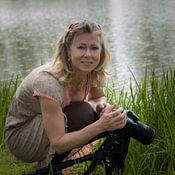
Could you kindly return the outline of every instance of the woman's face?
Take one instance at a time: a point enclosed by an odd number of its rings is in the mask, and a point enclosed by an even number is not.
[[[98,65],[100,61],[101,47],[100,37],[97,34],[93,33],[86,33],[82,34],[75,36],[72,42],[68,51],[69,58],[71,59],[71,63],[74,71],[77,72],[83,72],[87,73],[90,72],[95,69]]]

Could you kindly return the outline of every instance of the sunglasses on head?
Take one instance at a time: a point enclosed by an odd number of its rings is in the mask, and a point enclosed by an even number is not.
[[[82,28],[88,24],[90,24],[91,25],[93,29],[101,30],[101,29],[100,25],[93,22],[91,22],[84,20],[86,21],[81,22],[73,23],[69,26],[69,29],[75,29]]]

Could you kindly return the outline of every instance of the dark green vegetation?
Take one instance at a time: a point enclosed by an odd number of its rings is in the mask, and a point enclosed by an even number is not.
[[[30,167],[34,165],[29,165],[21,162],[15,159],[8,151],[5,147],[3,140],[3,129],[5,121],[5,120],[8,110],[9,105],[14,94],[20,82],[20,79],[17,75],[16,77],[12,77],[9,81],[0,81],[0,175],[18,175],[22,174],[22,172],[32,168]]]
[[[131,142],[128,155],[126,161],[126,166],[124,175],[175,175],[175,69],[163,69],[161,74],[156,73],[154,70],[149,73],[145,72],[145,77],[138,82],[134,79],[130,84],[130,91],[126,92],[124,88],[117,94],[114,87],[106,87],[105,90],[107,94],[109,102],[114,103],[127,109],[132,109],[139,117],[142,122],[156,129],[156,137],[154,141],[151,145],[146,146],[133,139],[132,138]],[[29,170],[33,165],[28,165],[14,159],[12,155],[8,153],[4,145],[2,137],[3,133],[3,128],[5,119],[8,109],[9,104],[14,93],[16,89],[19,84],[19,78],[13,78],[7,82],[0,82],[0,151],[0,174],[7,175],[19,175],[25,170]],[[81,172],[84,165],[78,167],[76,171]]]

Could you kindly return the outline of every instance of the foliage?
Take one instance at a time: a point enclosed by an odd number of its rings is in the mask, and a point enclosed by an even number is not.
[[[131,108],[139,117],[142,122],[156,129],[156,137],[153,144],[147,146],[137,142],[136,140],[132,140],[130,145],[129,152],[126,162],[126,166],[124,175],[147,175],[145,174],[154,175],[171,175],[175,174],[175,110],[175,70],[171,68],[168,70],[162,69],[162,75],[157,75],[154,69],[149,75],[146,70],[145,77],[138,83],[135,78],[135,88],[132,81],[130,83],[130,94],[124,91],[124,88],[117,94],[113,88],[107,88],[107,93],[109,97],[110,102],[114,103],[114,101],[117,105],[125,107],[127,109]]]
[[[2,143],[3,135],[3,129],[5,121],[6,115],[7,115],[9,106],[13,96],[20,82],[20,80],[19,76],[14,77],[13,75],[12,78],[10,80],[6,81],[1,81],[0,79],[0,144]]]

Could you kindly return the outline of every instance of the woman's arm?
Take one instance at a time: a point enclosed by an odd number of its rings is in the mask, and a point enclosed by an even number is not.
[[[121,114],[122,109],[119,109],[113,112],[114,106],[112,106],[106,107],[104,112],[100,119],[93,123],[80,130],[68,133],[66,133],[65,128],[64,116],[61,107],[55,102],[45,98],[42,98],[41,96],[40,100],[41,108],[43,119],[43,124],[47,135],[50,141],[51,145],[55,148],[57,153],[60,154],[67,151],[80,147],[85,144],[87,143],[93,138],[103,132],[108,131],[112,131],[123,127],[126,123],[125,114],[123,113]]]

